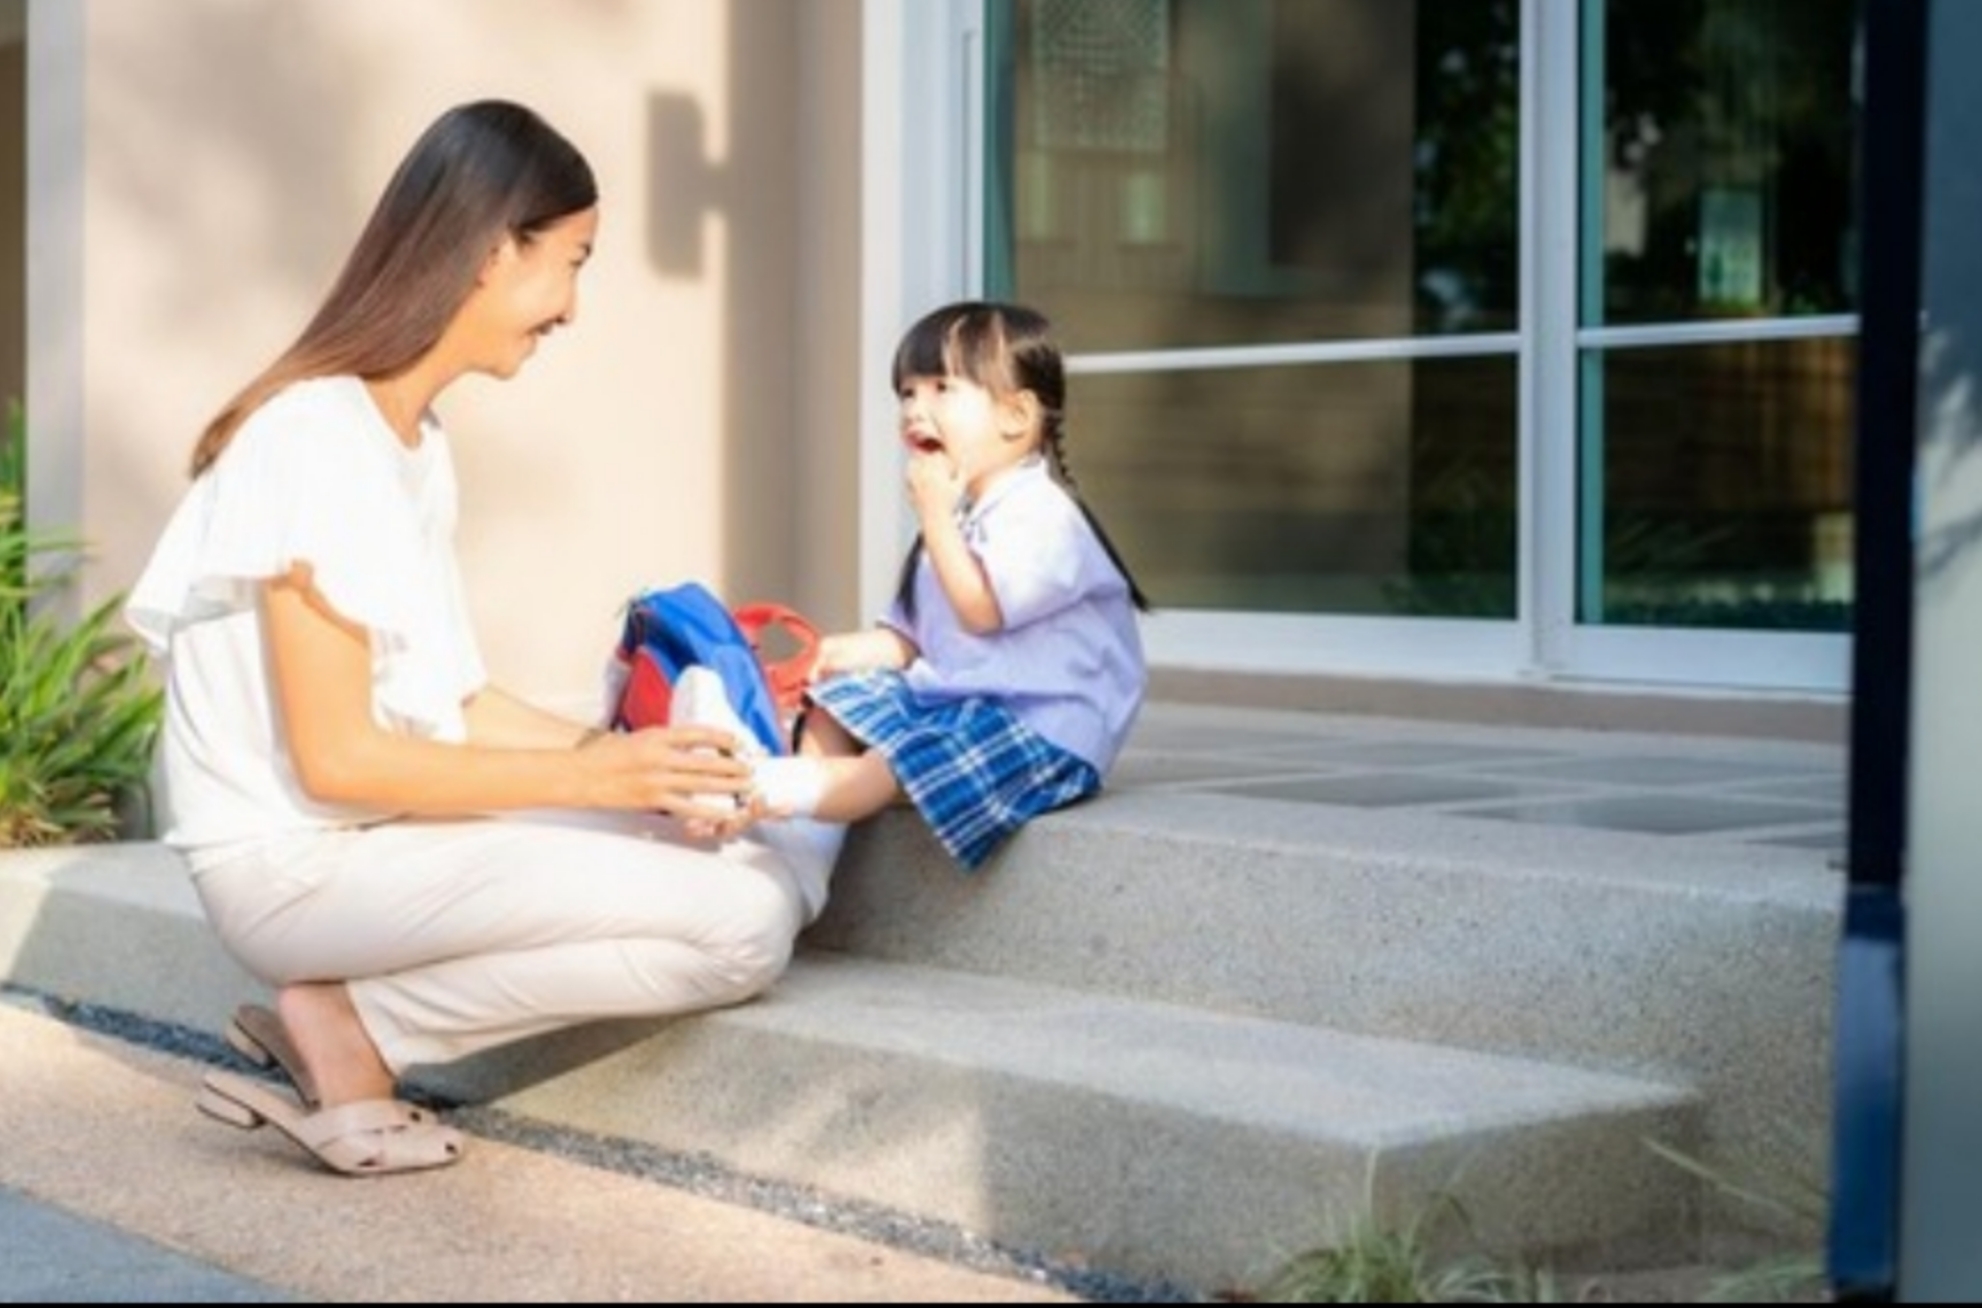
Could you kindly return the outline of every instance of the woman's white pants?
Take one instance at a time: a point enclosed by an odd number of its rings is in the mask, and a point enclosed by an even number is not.
[[[798,933],[822,910],[841,828],[807,854],[752,836],[717,848],[686,842],[668,820],[627,815],[532,814],[456,821],[398,821],[190,854],[200,899],[224,944],[249,972],[271,986],[343,980],[380,1055],[396,1075],[415,1065],[446,1062],[528,1036],[595,1019],[681,1014],[739,1002],[762,992],[785,971]]]

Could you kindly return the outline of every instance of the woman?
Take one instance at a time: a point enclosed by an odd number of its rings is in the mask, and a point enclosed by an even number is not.
[[[212,1117],[249,1129],[271,1122],[334,1171],[374,1173],[445,1165],[461,1155],[460,1135],[393,1096],[403,1072],[585,1020],[684,1013],[748,999],[782,974],[796,934],[823,906],[825,869],[788,866],[761,843],[688,844],[673,819],[720,822],[748,785],[731,733],[686,725],[615,735],[537,708],[489,684],[468,620],[452,543],[457,496],[447,434],[432,406],[463,375],[513,376],[545,337],[574,318],[577,276],[593,250],[599,219],[595,178],[582,155],[527,107],[486,100],[450,109],[421,136],[394,174],[327,297],[297,341],[227,404],[197,442],[191,486],[130,598],[127,617],[166,663],[168,707],[161,755],[167,842],[186,852],[204,910],[228,951],[278,992],[275,1010],[243,1008],[227,1030],[238,1049],[289,1074],[296,1099],[227,1072],[208,1075],[198,1105]]]

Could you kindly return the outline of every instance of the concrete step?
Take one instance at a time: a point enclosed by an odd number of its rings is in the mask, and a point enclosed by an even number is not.
[[[1558,1064],[1694,1087],[1704,1099],[1701,1148],[1716,1165],[1752,1177],[1824,1178],[1828,1172],[1832,1018],[1843,879],[1820,852],[1805,848],[1502,821],[1455,812],[1280,802],[1233,795],[1130,788],[1034,822],[981,874],[960,875],[911,812],[889,813],[852,834],[814,943],[859,956]],[[1725,1217],[1772,1222],[1737,1205]]]
[[[1808,850],[1679,842],[1652,836],[1518,825],[1447,814],[1342,808],[1212,795],[1129,791],[1036,820],[981,874],[960,874],[911,811],[894,810],[852,832],[815,943],[859,955],[1393,1037],[1615,1068],[1701,1072],[1705,1041],[1751,1064],[1762,1045],[1812,1045],[1826,1006],[1841,905],[1840,878]]]
[[[508,1112],[674,1151],[711,1153],[735,1168],[951,1222],[1009,1245],[1043,1249],[1136,1276],[1208,1288],[1256,1284],[1288,1257],[1373,1220],[1395,1225],[1436,1217],[1449,1200],[1469,1225],[1426,1223],[1427,1234],[1455,1247],[1624,1261],[1692,1256],[1696,1193],[1690,1179],[1646,1149],[1648,1139],[1693,1148],[1700,1103],[1686,1088],[1551,1065],[1086,994],[1066,989],[811,952],[761,1001],[678,1024],[493,1101]],[[498,1059],[450,1088],[487,1092],[520,1079]]]
[[[1410,1220],[1449,1196],[1473,1221],[1472,1239],[1499,1250],[1603,1250],[1631,1259],[1691,1254],[1697,1198],[1691,1178],[1652,1155],[1648,1139],[1690,1149],[1699,1138],[1702,1102],[1686,1085],[1333,1031],[1319,1026],[1083,992],[1071,987],[863,959],[810,944],[782,985],[759,1003],[675,1023],[608,1023],[501,1051],[421,1078],[431,1088],[587,1133],[715,1157],[737,1169],[954,1222],[998,1240],[1081,1256],[1096,1266],[1202,1286],[1242,1285],[1360,1219]],[[212,939],[177,858],[155,845],[131,845],[0,856],[0,980],[207,1031],[236,1003],[262,995]]]

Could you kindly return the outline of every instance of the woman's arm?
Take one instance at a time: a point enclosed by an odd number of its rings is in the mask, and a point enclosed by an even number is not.
[[[306,565],[263,587],[263,606],[275,693],[298,780],[312,799],[397,813],[440,816],[539,807],[610,808],[663,811],[684,817],[722,819],[731,809],[701,801],[706,795],[741,794],[749,788],[748,769],[725,752],[737,744],[727,733],[704,728],[668,728],[600,737],[574,751],[575,733],[524,714],[508,721],[545,734],[545,744],[519,747],[445,743],[408,737],[380,728],[372,716],[368,633],[334,613],[315,591]]]

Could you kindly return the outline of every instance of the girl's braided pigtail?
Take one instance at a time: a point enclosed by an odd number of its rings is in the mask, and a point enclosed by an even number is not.
[[[1049,408],[1043,413],[1044,439],[1051,474],[1073,499],[1112,563],[1127,585],[1132,600],[1138,610],[1146,612],[1152,607],[1117,549],[1096,516],[1080,493],[1069,466],[1065,450],[1063,414],[1058,408]]]

